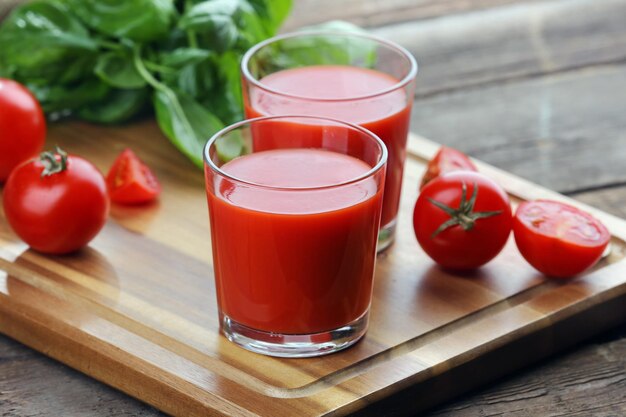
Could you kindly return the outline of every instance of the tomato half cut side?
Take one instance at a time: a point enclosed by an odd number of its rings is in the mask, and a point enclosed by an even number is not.
[[[113,203],[134,205],[137,204],[145,204],[155,200],[161,192],[161,186],[156,177],[152,172],[136,155],[131,149],[125,149],[116,159],[106,177],[110,198]]]
[[[601,257],[610,240],[610,233],[603,224],[588,213],[570,205],[556,201],[546,200],[537,200],[521,203],[516,211],[513,222],[513,230],[516,243],[519,250],[525,259],[535,268],[546,275],[559,278],[565,278],[577,275],[592,267]]]
[[[434,157],[429,162],[421,182],[420,190],[428,183],[434,179],[449,172],[460,171],[478,171],[476,167],[469,157],[462,152],[450,147],[442,146]]]

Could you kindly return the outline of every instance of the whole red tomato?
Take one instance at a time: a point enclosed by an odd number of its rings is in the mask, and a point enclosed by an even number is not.
[[[21,163],[35,156],[43,149],[46,133],[46,124],[44,115],[38,102],[32,94],[22,85],[14,81],[0,78],[0,183],[7,179],[12,169]]]
[[[420,190],[424,188],[427,183],[444,174],[456,171],[477,171],[476,167],[467,155],[453,148],[442,146],[432,159],[429,162],[421,181]]]
[[[508,196],[494,181],[476,172],[460,171],[450,173],[437,178],[424,187],[417,200],[414,210],[414,229],[418,242],[427,254],[436,262],[446,268],[461,270],[474,269],[488,262],[502,250],[510,234],[512,217]]]
[[[155,200],[161,191],[161,187],[155,176],[152,172],[135,154],[131,149],[125,149],[115,160],[107,175],[106,180],[111,200],[115,203],[124,204],[144,204]]]
[[[524,258],[534,267],[541,272],[549,276],[563,278],[574,276],[588,269],[598,261],[610,240],[610,233],[602,223],[587,213],[571,205],[549,200],[537,200],[521,203],[516,211],[513,223],[513,231],[517,246]]]
[[[44,253],[59,254],[72,252],[84,246],[96,236],[103,226],[108,216],[109,202],[104,178],[95,166],[81,157],[69,155],[58,149],[56,153],[44,152],[39,158],[24,163],[13,170],[5,185],[3,193],[3,204],[6,218],[17,235],[34,249]]]

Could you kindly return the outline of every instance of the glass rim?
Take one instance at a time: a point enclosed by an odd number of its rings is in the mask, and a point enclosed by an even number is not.
[[[241,62],[241,71],[245,79],[258,88],[262,89],[270,93],[286,97],[309,101],[324,102],[347,102],[375,98],[392,92],[404,87],[414,80],[418,71],[418,65],[414,56],[405,48],[396,43],[370,34],[345,32],[334,30],[306,30],[298,32],[293,32],[272,37],[261,42],[250,48],[244,55]],[[282,92],[273,88],[267,86],[251,74],[248,68],[251,58],[261,49],[273,43],[288,39],[296,38],[306,36],[335,36],[352,37],[366,39],[381,44],[390,49],[394,50],[402,56],[409,62],[410,68],[407,74],[400,80],[392,86],[377,92],[364,95],[347,98],[314,98]]]
[[[245,119],[228,126],[215,133],[207,142],[204,147],[203,154],[205,165],[221,176],[238,183],[264,189],[276,191],[313,191],[337,188],[356,183],[373,176],[385,166],[388,156],[388,151],[383,141],[374,133],[358,125],[331,118],[306,115],[282,115],[266,116],[249,119]],[[283,187],[257,183],[239,178],[226,172],[216,165],[210,157],[209,152],[212,145],[221,137],[243,126],[265,121],[276,119],[303,119],[307,119],[320,120],[351,128],[374,140],[381,151],[378,162],[366,172],[354,178],[345,181],[327,185],[310,187]]]

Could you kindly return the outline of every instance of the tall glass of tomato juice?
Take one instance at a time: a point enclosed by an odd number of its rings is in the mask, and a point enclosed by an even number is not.
[[[359,126],[334,120],[308,116],[271,116],[242,121],[222,130],[209,140],[204,150],[206,186],[212,239],[213,260],[221,331],[230,340],[252,351],[274,356],[291,357],[318,356],[349,347],[366,333],[372,292],[377,239],[381,215],[387,151],[382,141],[374,134]],[[238,144],[242,149],[234,159],[228,149]]]
[[[294,114],[304,114],[337,119],[357,124],[371,131],[381,138],[388,150],[388,163],[378,247],[379,252],[388,247],[393,241],[399,204],[411,110],[417,71],[416,61],[405,49],[391,42],[367,35],[342,32],[312,31],[284,35],[272,38],[253,47],[245,55],[242,61],[243,96],[246,116],[250,118],[269,115]]]

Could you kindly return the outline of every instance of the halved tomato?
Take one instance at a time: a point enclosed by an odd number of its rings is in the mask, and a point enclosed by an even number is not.
[[[421,181],[420,190],[428,183],[434,179],[444,174],[455,171],[478,171],[476,167],[467,155],[453,148],[442,146],[434,157],[429,162],[425,173]]]
[[[151,202],[157,198],[161,190],[161,186],[152,172],[135,154],[131,149],[125,149],[116,159],[108,173],[106,179],[110,197],[112,202],[123,204],[143,204]]]
[[[570,205],[555,201],[547,200],[535,200],[521,203],[516,211],[513,222],[513,232],[518,249],[526,260],[539,271],[549,276],[562,278],[574,276],[593,266],[600,258],[610,239],[610,233],[604,225],[588,213]]]

